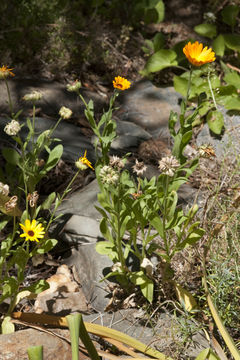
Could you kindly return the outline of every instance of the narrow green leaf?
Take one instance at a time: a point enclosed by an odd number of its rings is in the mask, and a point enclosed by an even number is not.
[[[33,346],[28,348],[27,351],[29,360],[43,360],[43,346],[41,345],[37,346]]]
[[[214,38],[213,45],[213,49],[217,56],[222,56],[220,57],[224,56],[225,48],[225,43],[224,38],[222,34],[221,34],[217,36],[215,40]]]

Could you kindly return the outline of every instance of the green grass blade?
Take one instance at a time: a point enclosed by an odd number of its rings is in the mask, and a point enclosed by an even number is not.
[[[28,348],[27,351],[29,360],[43,360],[43,346],[41,345],[39,346],[33,346]]]

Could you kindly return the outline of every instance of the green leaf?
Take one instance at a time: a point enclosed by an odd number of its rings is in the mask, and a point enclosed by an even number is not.
[[[240,110],[240,98],[231,96],[225,96],[227,97],[222,97],[221,102],[224,105],[225,109],[230,110]]]
[[[21,157],[19,153],[15,150],[11,148],[4,147],[2,150],[2,153],[4,157],[7,162],[13,165],[19,165],[20,159]]]
[[[221,34],[217,36],[215,40],[214,38],[213,45],[213,49],[217,56],[222,56],[220,57],[224,56],[225,48],[225,43],[223,35],[222,36]]]
[[[217,32],[216,25],[207,23],[203,23],[194,27],[194,31],[198,34],[202,36],[204,36],[212,39],[213,38],[216,36]]]
[[[188,84],[188,80],[179,76],[175,75],[173,79],[174,89],[183,96],[186,97],[187,93]]]
[[[155,5],[155,8],[157,12],[158,17],[157,18],[157,23],[159,23],[163,21],[164,20],[165,12],[165,6],[163,1],[161,0]]]
[[[173,285],[174,285],[177,297],[179,301],[182,305],[184,309],[185,310],[191,313],[192,312],[198,307],[195,299],[192,294],[177,283],[174,281],[173,280]]]
[[[223,114],[219,111],[215,110],[217,111],[210,111],[207,116],[207,122],[210,130],[214,133],[218,135],[220,135],[224,126],[224,119]]]
[[[45,290],[49,289],[49,283],[46,281],[42,279],[33,284],[23,289],[25,290],[29,290],[31,293],[38,294],[44,291]]]
[[[32,346],[27,349],[28,356],[29,360],[43,360],[43,346],[41,345],[37,346]]]
[[[238,5],[227,5],[229,6],[225,6],[221,12],[223,21],[224,22],[233,28],[236,24],[236,21],[240,8]]]
[[[54,239],[46,239],[48,240],[44,240],[43,243],[40,243],[39,247],[35,248],[32,252],[31,254],[32,256],[38,254],[43,254],[48,252],[54,248],[58,242],[58,240]]]
[[[57,164],[61,157],[63,152],[63,146],[60,144],[59,144],[51,150],[48,158],[46,163],[44,167],[45,172],[47,172],[51,169]]]
[[[151,225],[153,226],[162,238],[164,237],[163,228],[163,224],[161,219],[160,216],[156,215],[156,216],[149,220]]]
[[[229,73],[224,76],[224,81],[229,84],[234,86],[236,89],[240,89],[240,75],[236,72],[234,71]]]
[[[208,357],[210,352],[210,348],[207,348],[202,351],[201,352],[195,359],[196,360],[207,360]]]
[[[128,276],[130,277],[130,281],[135,285],[140,286],[140,288],[145,298],[151,303],[152,303],[153,297],[153,292],[154,286],[152,280],[149,279],[142,270],[137,272],[133,272]]]
[[[2,320],[1,329],[1,333],[4,334],[9,334],[14,333],[15,329],[15,327],[11,320],[11,316],[5,316],[3,322]]]
[[[118,259],[118,255],[116,251],[115,250],[115,245],[112,243],[108,241],[100,241],[96,243],[96,250],[99,254],[103,255],[107,255],[112,260]]]
[[[224,37],[225,44],[229,49],[240,52],[240,35],[232,34],[225,34]]]
[[[176,60],[177,55],[173,50],[161,49],[152,55],[148,60],[142,73],[145,75],[149,74],[149,73],[161,71],[163,69],[168,67],[175,66],[178,64]]]
[[[1,292],[2,294],[0,298],[0,303],[2,303],[6,298],[10,297],[15,294],[16,294],[18,287],[18,283],[16,279],[12,276],[4,280],[3,285],[0,287],[2,291]]]
[[[100,230],[103,235],[104,238],[112,243],[113,243],[113,239],[110,231],[108,225],[107,219],[104,216],[101,220],[100,225]]]
[[[56,193],[54,192],[52,192],[44,201],[41,206],[42,209],[45,210],[49,210],[56,197]]]
[[[165,38],[163,34],[164,33],[158,33],[154,36],[153,41],[153,43],[151,42],[152,43],[154,52],[156,52],[163,48],[165,42]]]

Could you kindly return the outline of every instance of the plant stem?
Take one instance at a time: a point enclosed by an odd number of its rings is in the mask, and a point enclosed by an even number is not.
[[[215,95],[214,95],[211,82],[210,77],[210,72],[208,72],[208,78],[207,76],[208,80],[208,83],[209,87],[212,97],[214,104],[215,109],[217,110],[217,104],[215,99]]]
[[[165,247],[166,252],[169,258],[170,258],[169,250],[169,246],[166,231],[166,219],[167,203],[168,189],[169,181],[169,177],[170,176],[166,175],[166,181],[165,186],[163,186],[164,193],[163,206],[163,239]]]
[[[192,72],[193,71],[191,66],[190,65],[190,69],[188,83],[186,98],[186,107],[187,105],[187,104],[189,97],[191,86]]]
[[[6,77],[5,80],[4,78],[7,90],[9,103],[9,107],[11,114],[11,115],[14,119],[13,107],[11,97],[9,88],[8,83]]]
[[[121,184],[119,180],[118,187],[117,205],[117,246],[119,258],[121,265],[121,269],[123,273],[126,273],[126,269],[125,262],[123,254],[122,245],[122,240],[120,235],[121,227],[120,209],[120,190]]]

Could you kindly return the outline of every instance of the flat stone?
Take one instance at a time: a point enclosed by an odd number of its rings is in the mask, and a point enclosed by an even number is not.
[[[117,112],[117,116],[122,120],[132,122],[140,126],[147,131],[149,131],[152,135],[157,136],[162,130],[166,130],[168,127],[168,121],[171,110],[178,112],[181,110],[178,102],[181,97],[172,87],[159,88],[155,86],[148,80],[142,80],[136,84],[130,89],[119,97],[119,100],[121,104],[121,109]]]
[[[27,329],[25,330],[21,330],[11,334],[0,335],[0,346],[1,350],[0,355],[0,360],[28,360],[27,349],[32,346],[38,346],[43,345],[43,349],[44,359],[51,360],[61,359],[62,360],[72,360],[71,348],[70,344],[54,335],[37,330],[33,329]],[[70,330],[61,331],[62,336],[68,337],[69,331]],[[60,330],[53,330],[57,332]]]

